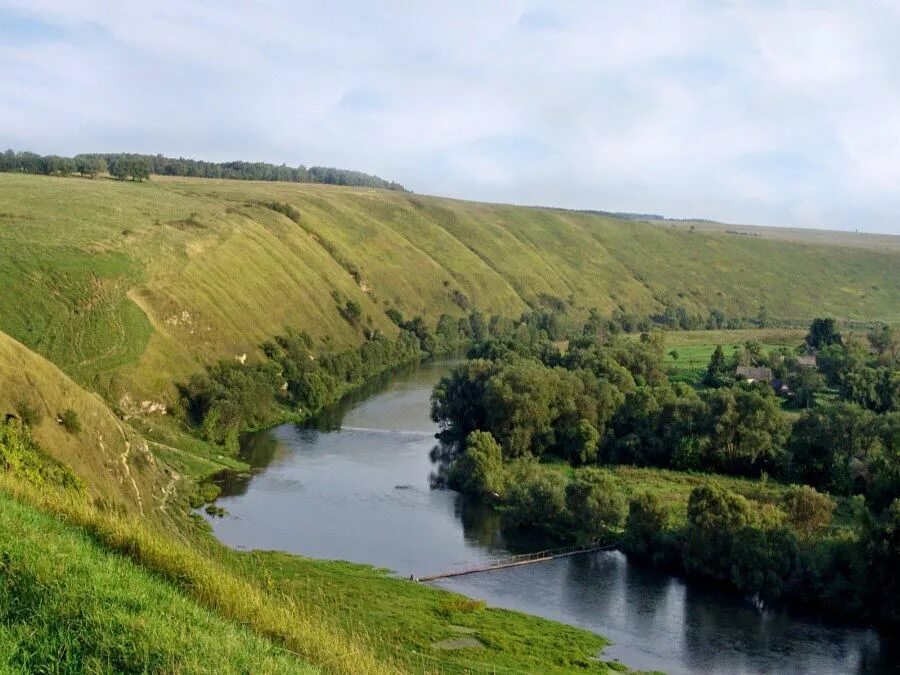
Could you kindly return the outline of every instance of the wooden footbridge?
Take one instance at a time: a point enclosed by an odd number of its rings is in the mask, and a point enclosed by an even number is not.
[[[604,545],[574,546],[555,549],[549,549],[537,552],[490,559],[441,573],[420,577],[412,577],[415,582],[426,582],[441,579],[497,570],[542,562],[571,556],[615,549],[618,544],[606,544]]]

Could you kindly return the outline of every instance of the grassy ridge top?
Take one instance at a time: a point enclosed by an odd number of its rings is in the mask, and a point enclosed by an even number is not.
[[[340,316],[333,292],[360,303],[364,322],[391,335],[396,329],[384,313],[389,307],[433,321],[443,312],[461,315],[469,306],[514,316],[545,294],[570,301],[576,311],[622,309],[645,313],[660,311],[668,302],[699,311],[718,308],[733,316],[755,316],[762,304],[773,319],[806,319],[826,312],[843,319],[900,319],[900,252],[698,233],[581,212],[485,204],[360,188],[198,179],[158,179],[145,183],[1,174],[0,193],[0,328],[125,408],[140,409],[144,400],[173,397],[172,383],[211,359],[253,356],[259,343],[289,325],[308,331],[323,348],[356,344],[361,334]],[[292,217],[270,206],[290,205]]]

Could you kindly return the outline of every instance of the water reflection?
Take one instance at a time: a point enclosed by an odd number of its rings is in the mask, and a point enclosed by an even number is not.
[[[447,365],[430,364],[385,377],[341,403],[308,427],[286,425],[244,440],[243,456],[252,466],[265,469],[250,476],[228,478],[227,496],[219,501],[230,515],[210,521],[218,537],[233,547],[284,550],[320,558],[353,560],[391,569],[404,576],[430,574],[497,555],[545,547],[546,542],[506,530],[497,512],[457,493],[431,487],[441,484],[450,450],[434,443],[435,427],[428,418],[430,390]],[[744,597],[684,580],[629,562],[621,553],[607,552],[441,581],[439,585],[485,600],[494,605],[524,611],[594,630],[615,643],[603,654],[636,668],[664,670],[673,673],[875,673],[896,672],[896,650],[874,630],[829,624],[775,610],[761,610]]]

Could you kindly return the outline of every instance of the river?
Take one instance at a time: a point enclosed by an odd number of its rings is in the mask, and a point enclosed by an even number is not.
[[[451,363],[437,362],[408,368],[378,379],[340,403],[307,428],[287,424],[249,438],[243,449],[245,459],[260,470],[251,477],[229,481],[218,503],[228,515],[209,519],[219,540],[237,549],[281,550],[318,558],[347,560],[387,568],[402,576],[423,576],[492,557],[536,549],[541,542],[508,540],[495,513],[452,491],[432,488],[436,465],[432,457],[435,428],[428,415],[430,390]],[[601,552],[503,570],[442,580],[435,585],[482,599],[495,606],[518,610],[589,629],[612,640],[602,658],[617,659],[635,669],[656,669],[671,673],[897,673],[897,647],[873,628],[832,624],[779,610],[760,608],[747,598],[631,563],[619,552]]]

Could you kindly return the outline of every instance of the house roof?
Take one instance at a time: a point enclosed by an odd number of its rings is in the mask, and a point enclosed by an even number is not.
[[[802,355],[797,357],[797,365],[801,366],[816,367],[817,363],[816,356],[814,355]]]
[[[736,375],[751,380],[760,380],[771,381],[773,376],[772,370],[767,367],[738,366],[736,370]]]

